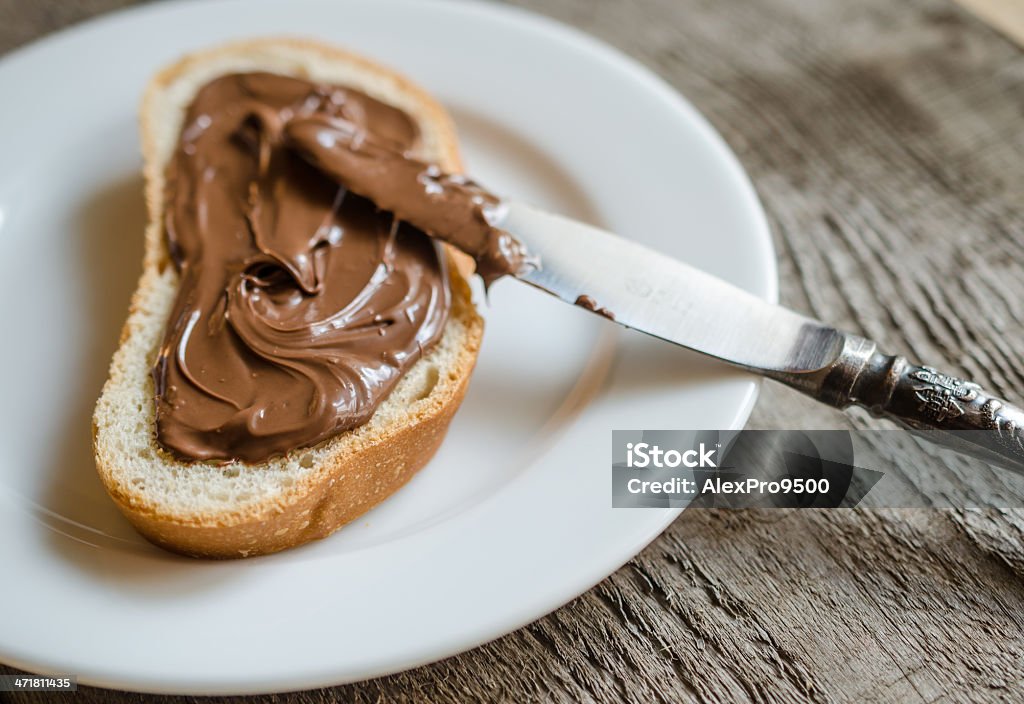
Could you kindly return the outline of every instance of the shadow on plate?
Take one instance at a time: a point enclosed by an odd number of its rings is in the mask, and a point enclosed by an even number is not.
[[[703,383],[717,384],[727,379],[736,378],[742,372],[710,357],[636,331],[630,331],[626,335],[614,368],[616,387],[620,392],[641,395],[671,387],[683,387]]]
[[[548,155],[527,140],[507,128],[470,108],[456,105],[448,107],[455,121],[461,141],[485,144],[490,155],[489,160],[495,165],[499,164],[503,172],[515,174],[523,187],[528,186],[528,193],[498,193],[509,199],[532,201],[537,206],[556,209],[564,215],[596,225],[600,224],[597,212],[590,200],[576,184],[573,178]],[[477,177],[478,164],[468,163],[467,167],[471,176]],[[483,186],[494,188],[502,184],[493,184],[483,180]]]

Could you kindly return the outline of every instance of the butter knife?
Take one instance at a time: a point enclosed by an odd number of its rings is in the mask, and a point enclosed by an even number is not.
[[[970,382],[880,351],[875,342],[835,328],[764,300],[694,267],[606,231],[519,203],[505,201],[493,224],[514,236],[540,263],[519,273],[515,277],[567,302],[579,305],[618,323],[781,382],[821,402],[842,409],[857,404],[878,417],[887,418],[932,441],[1024,475],[1024,411]]]

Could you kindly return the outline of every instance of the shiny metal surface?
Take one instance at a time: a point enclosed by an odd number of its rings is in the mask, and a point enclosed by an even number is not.
[[[592,308],[605,309],[620,324],[755,371],[805,373],[831,366],[842,350],[844,335],[831,327],[765,301],[696,268],[605,231],[519,203],[509,203],[499,226],[514,234],[540,262],[540,267],[517,277],[572,304],[583,296],[590,298]]]

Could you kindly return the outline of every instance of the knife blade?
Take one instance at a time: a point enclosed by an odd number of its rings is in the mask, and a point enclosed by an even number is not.
[[[511,202],[496,225],[512,234],[540,263],[539,267],[521,272],[516,277],[567,302],[593,309],[618,323],[751,370],[802,373],[820,370],[835,362],[843,347],[843,333],[819,322],[768,302],[697,268],[600,229],[520,203]]]

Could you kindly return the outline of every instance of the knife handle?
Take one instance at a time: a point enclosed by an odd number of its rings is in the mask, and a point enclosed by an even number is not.
[[[825,369],[809,374],[771,373],[770,376],[835,407],[844,408],[854,404],[864,407],[877,417],[888,418],[931,441],[1002,467],[1024,474],[1024,410],[983,390],[980,385],[942,373],[931,367],[909,363],[905,357],[880,354],[874,342],[847,334],[842,352],[835,363]]]

